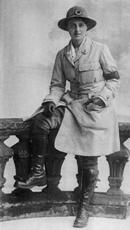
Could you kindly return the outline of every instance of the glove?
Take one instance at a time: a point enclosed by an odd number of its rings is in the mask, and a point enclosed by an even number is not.
[[[54,112],[56,107],[55,103],[51,101],[52,102],[44,102],[43,101],[42,106],[44,110],[43,112],[45,116],[50,117],[51,117]]]
[[[93,98],[92,100],[94,104],[102,107],[102,108],[105,107],[105,104],[103,100],[97,97]]]
[[[105,104],[103,100],[97,97],[93,98],[91,98],[86,104],[85,102],[85,106],[88,111],[101,111],[99,110],[105,107]]]

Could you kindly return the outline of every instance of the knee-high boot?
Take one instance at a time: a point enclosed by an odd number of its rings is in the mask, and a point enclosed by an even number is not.
[[[58,187],[61,177],[61,170],[66,154],[66,153],[61,152],[55,149],[54,147],[54,143],[56,135],[58,131],[57,129],[53,129],[49,136],[49,146],[48,155],[46,156],[45,165],[46,172],[47,176],[47,187],[43,189],[43,193],[44,192],[48,193],[48,195],[54,197],[56,195],[61,195],[61,191]]]
[[[86,226],[88,222],[89,216],[89,211],[90,203],[92,199],[96,185],[98,175],[97,162],[97,157],[87,157],[86,160],[84,156],[84,158],[82,172],[82,187],[81,196],[77,212],[76,219],[75,219],[73,227],[81,228]]]
[[[58,193],[61,192],[59,188],[58,187],[61,177],[61,171],[62,165],[64,161],[65,157],[66,154],[64,153],[59,153],[56,149],[54,155],[49,155],[46,157],[46,161],[45,165],[47,177],[47,186],[44,190],[43,188],[43,192],[46,192],[51,195],[52,193],[53,195]]]
[[[32,137],[32,147],[31,168],[30,173],[28,179],[24,182],[19,182],[17,186],[17,187],[25,189],[29,189],[33,187],[34,186],[42,186],[46,185],[47,181],[46,178],[46,174],[44,169],[45,163],[45,156],[47,155],[48,149],[48,137],[46,133],[39,135],[38,134]]]

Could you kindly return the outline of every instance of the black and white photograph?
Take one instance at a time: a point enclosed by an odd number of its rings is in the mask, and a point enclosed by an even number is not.
[[[130,182],[129,178],[130,172],[130,98],[130,4],[129,0],[5,0],[0,0],[0,230],[26,230],[30,229],[35,230],[71,230],[75,229],[98,230],[130,230]]]

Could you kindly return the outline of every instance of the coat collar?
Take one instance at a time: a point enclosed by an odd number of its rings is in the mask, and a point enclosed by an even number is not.
[[[70,40],[69,44],[65,47],[65,55],[69,61],[70,61],[73,66],[75,64],[73,63],[80,59],[81,56],[87,54],[89,52],[92,42],[92,41],[87,35],[83,41],[80,46],[78,52],[74,61],[73,61],[71,49],[72,44]]]

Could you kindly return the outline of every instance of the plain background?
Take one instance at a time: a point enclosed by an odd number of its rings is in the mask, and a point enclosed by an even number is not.
[[[61,30],[57,27],[58,20],[66,16],[66,11],[71,7],[75,5],[80,5],[86,8],[89,16],[93,18],[97,21],[97,25],[90,33],[91,37],[108,45],[113,55],[117,62],[121,79],[121,86],[118,99],[116,102],[116,106],[119,120],[130,121],[130,103],[129,99],[130,93],[129,89],[130,83],[130,66],[129,62],[130,58],[130,4],[129,0],[82,0],[78,1],[72,0],[9,0],[0,0],[0,106],[0,117],[24,117],[29,116],[41,103],[46,94],[47,94],[55,57],[58,50],[62,48],[68,43],[69,39],[68,33]],[[72,229],[73,217],[65,218],[45,218],[5,222],[0,224],[0,230],[25,229],[43,229],[47,230],[58,229],[63,229],[67,230]],[[63,177],[60,184],[61,189],[68,190],[73,190],[77,183],[75,176],[77,169],[75,160],[72,155],[68,155],[62,168],[62,173]],[[99,230],[112,229],[127,230],[130,226],[130,217],[126,220],[116,220],[100,218],[91,218],[87,230]],[[105,158],[99,159],[100,182],[97,190],[105,192],[108,188],[108,182],[109,170]],[[13,163],[11,159],[6,166],[5,175],[7,179],[3,192],[10,192],[13,188],[13,176],[15,172]],[[129,180],[130,170],[130,163],[128,162],[125,168],[122,188],[125,193],[130,193],[130,184]],[[10,146],[18,141],[15,137],[11,137],[5,142]],[[129,139],[125,145],[129,148],[130,144]]]

